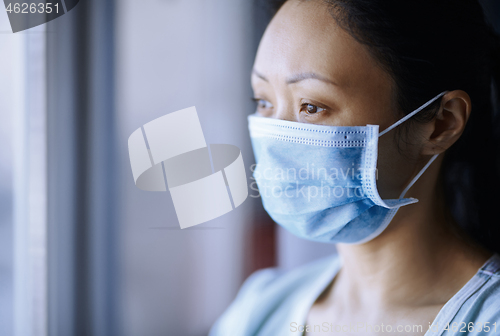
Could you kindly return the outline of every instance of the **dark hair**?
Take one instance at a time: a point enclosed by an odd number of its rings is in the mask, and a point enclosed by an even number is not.
[[[357,40],[365,45],[378,62],[392,75],[395,85],[395,101],[398,111],[403,114],[411,112],[441,92],[460,89],[468,93],[472,102],[472,111],[464,132],[458,141],[446,151],[441,172],[446,201],[457,223],[473,238],[483,246],[493,251],[500,252],[500,183],[500,136],[499,132],[500,64],[500,38],[486,21],[481,4],[476,0],[323,0],[329,6],[332,16],[342,28]],[[440,103],[440,99],[422,112],[411,118],[411,122],[426,122],[432,120]],[[402,139],[401,130],[394,134]],[[278,7],[287,0],[275,2]],[[409,124],[402,130],[408,130]]]

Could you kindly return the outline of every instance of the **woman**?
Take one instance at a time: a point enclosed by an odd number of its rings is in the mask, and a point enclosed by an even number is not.
[[[339,254],[285,273],[276,269],[259,270],[247,279],[234,302],[212,328],[210,335],[325,335],[334,334],[369,335],[389,333],[403,335],[500,335],[500,224],[497,213],[500,187],[498,117],[494,112],[500,96],[500,39],[485,22],[481,6],[475,0],[290,0],[282,5],[267,28],[259,46],[251,78],[255,97],[258,102],[257,114],[249,117],[250,133],[258,167],[254,173],[266,210],[277,223],[306,239],[337,244]]]

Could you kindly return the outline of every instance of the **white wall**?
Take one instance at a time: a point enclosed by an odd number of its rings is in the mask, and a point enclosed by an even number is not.
[[[45,85],[45,34],[44,25],[13,34],[5,11],[0,11],[0,107],[0,335],[46,335],[47,306],[46,273],[47,262],[46,257],[46,130],[45,118],[46,114]]]
[[[0,335],[13,335],[13,227],[12,223],[13,217],[13,185],[12,181],[13,177],[13,134],[12,129],[14,124],[13,117],[13,111],[15,104],[12,84],[16,75],[14,70],[16,61],[14,50],[19,43],[16,41],[16,37],[12,33],[6,11],[0,11],[0,50],[5,51],[11,51],[0,53],[0,73],[1,77],[0,84]]]
[[[209,0],[169,1],[147,0],[143,1],[121,0],[116,2],[117,10],[117,65],[117,107],[121,168],[119,172],[121,182],[119,255],[120,261],[121,335],[137,336],[162,335],[206,335],[208,329],[233,298],[243,279],[244,242],[247,223],[251,218],[251,209],[256,200],[249,198],[238,208],[223,216],[190,229],[180,230],[169,193],[144,192],[136,188],[133,181],[127,150],[127,137],[143,124],[168,113],[191,106],[196,106],[207,143],[225,143],[237,145],[242,151],[248,172],[252,157],[245,118],[255,108],[250,100],[250,71],[254,56],[251,51],[250,0]]]

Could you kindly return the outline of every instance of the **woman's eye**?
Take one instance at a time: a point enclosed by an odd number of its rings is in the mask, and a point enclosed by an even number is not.
[[[255,98],[253,100],[257,102],[257,108],[260,109],[269,109],[273,107],[273,106],[270,102],[263,99],[259,99]]]
[[[325,109],[312,104],[307,103],[302,105],[301,111],[304,111],[308,113],[309,114],[314,114],[321,111],[325,110]]]

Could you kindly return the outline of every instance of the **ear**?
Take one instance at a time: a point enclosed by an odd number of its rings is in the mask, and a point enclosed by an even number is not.
[[[428,141],[423,145],[421,155],[432,155],[442,153],[450,147],[456,142],[463,132],[471,112],[471,101],[469,95],[465,92],[461,90],[455,90],[447,93],[442,97],[441,106],[434,120],[429,123],[425,133]]]

